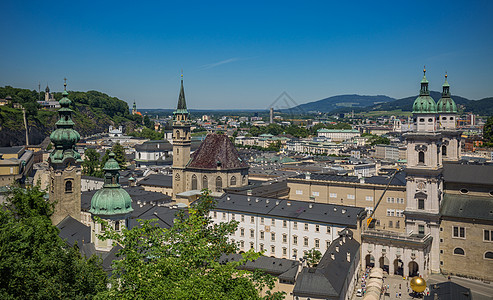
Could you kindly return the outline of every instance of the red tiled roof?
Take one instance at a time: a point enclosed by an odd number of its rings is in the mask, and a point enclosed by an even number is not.
[[[193,154],[190,162],[186,168],[212,169],[216,170],[219,166],[220,169],[237,169],[248,168],[248,164],[240,159],[240,157],[235,147],[227,135],[221,134],[208,134],[205,139],[197,150]]]

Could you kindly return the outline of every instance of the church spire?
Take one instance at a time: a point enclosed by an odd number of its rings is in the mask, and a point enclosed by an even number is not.
[[[423,78],[421,82],[420,96],[424,96],[429,95],[428,84],[429,83],[426,77],[426,67],[424,67],[423,72],[424,73]]]
[[[181,86],[178,103],[177,110],[185,110],[187,109],[186,105],[184,89],[183,82],[183,74],[181,74]]]

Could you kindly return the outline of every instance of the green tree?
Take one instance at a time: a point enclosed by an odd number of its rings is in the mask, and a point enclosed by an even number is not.
[[[121,169],[125,169],[126,165],[126,161],[125,150],[121,144],[119,143],[117,143],[113,145],[112,150],[115,155],[115,159],[118,163]]]
[[[83,170],[83,174],[86,175],[91,176],[102,177],[102,173],[100,171],[100,154],[94,149],[90,148],[85,151],[85,156],[84,160],[82,164]]]
[[[150,120],[149,116],[145,115],[143,121],[144,123],[144,127],[145,126],[148,128],[153,130],[154,128],[154,123]]]
[[[268,151],[276,151],[276,152],[280,151],[281,145],[281,141],[277,141],[275,142],[274,142],[270,144],[269,145],[266,149]]]
[[[45,193],[37,186],[26,190],[17,187],[11,192],[5,205],[0,211],[0,299],[91,299],[98,293],[106,290],[107,277],[101,266],[101,259],[95,256],[89,259],[82,257],[76,247],[69,247],[58,235],[58,229],[52,225],[49,217],[53,212],[53,204],[44,199]]]
[[[307,261],[308,266],[312,267],[318,265],[319,262],[322,257],[322,255],[320,251],[315,249],[316,248],[311,248],[307,253],[305,257],[304,257]]]
[[[120,232],[116,232],[110,227],[105,233],[105,238],[110,238],[123,246],[118,255],[124,258],[113,262],[112,285],[110,290],[99,295],[102,299],[262,299],[258,291],[262,289],[267,289],[265,299],[282,299],[283,293],[270,293],[274,283],[274,277],[258,272],[252,272],[236,269],[240,265],[248,260],[259,258],[260,253],[256,253],[251,250],[244,254],[244,259],[240,262],[229,262],[222,264],[218,261],[223,253],[233,253],[237,251],[237,245],[229,241],[228,236],[236,231],[238,222],[232,221],[226,223],[214,224],[209,216],[209,212],[215,206],[215,201],[205,190],[200,199],[185,212],[181,210],[176,216],[173,227],[169,229],[160,228],[154,221],[140,221],[140,226],[135,227],[130,230],[124,229]]]
[[[493,143],[493,117],[489,117],[486,122],[483,128],[483,136],[484,140],[488,143]]]

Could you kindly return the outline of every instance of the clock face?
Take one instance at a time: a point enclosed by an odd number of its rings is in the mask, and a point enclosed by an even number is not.
[[[425,189],[426,185],[424,182],[420,182],[417,184],[417,188],[421,190]]]

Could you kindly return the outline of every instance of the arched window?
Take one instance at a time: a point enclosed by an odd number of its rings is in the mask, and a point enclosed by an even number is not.
[[[230,186],[235,186],[236,184],[236,177],[234,176],[232,176],[230,180]]]
[[[208,180],[206,175],[204,175],[202,179],[202,188],[204,189],[208,189]]]
[[[243,175],[242,180],[242,184],[245,185],[247,184],[247,176],[245,175]]]
[[[423,163],[424,165],[425,161],[425,155],[423,151],[419,151],[418,156],[418,163]]]
[[[71,193],[73,188],[72,183],[72,181],[66,181],[65,186],[65,192],[67,193]]]
[[[197,177],[194,173],[192,176],[191,183],[191,189],[193,190],[197,190]]]
[[[178,174],[175,175],[175,180],[178,181],[180,181],[180,175]]]
[[[120,223],[121,222],[117,221],[115,223],[115,231],[119,231],[120,229]]]
[[[447,154],[447,148],[444,144],[442,147],[442,156],[446,156]]]
[[[176,135],[175,133],[176,139],[180,139],[180,134],[179,130],[176,130]]]
[[[217,192],[221,192],[222,190],[222,179],[219,175],[216,179],[216,190]]]
[[[493,259],[493,252],[489,251],[485,253],[484,256],[485,259]]]
[[[465,255],[465,253],[463,249],[461,248],[455,248],[453,252],[453,254],[460,255]]]

